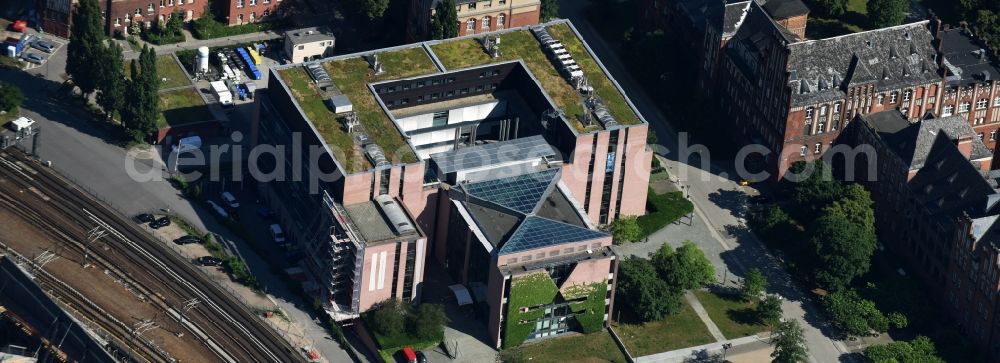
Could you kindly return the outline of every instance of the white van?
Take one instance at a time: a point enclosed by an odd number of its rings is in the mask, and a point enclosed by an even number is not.
[[[223,192],[221,196],[222,196],[223,201],[230,207],[236,209],[234,208],[239,208],[240,205],[237,199],[229,192]]]
[[[225,218],[229,218],[229,216],[225,209],[220,206],[213,201],[208,201],[208,202],[213,209],[220,215]]]
[[[285,239],[282,229],[281,229],[280,225],[276,224],[270,224],[270,231],[272,235],[274,242],[278,244],[285,244]]]

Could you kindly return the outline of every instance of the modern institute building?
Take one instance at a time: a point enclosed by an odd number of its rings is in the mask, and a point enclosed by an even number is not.
[[[260,145],[278,145],[283,149],[260,159],[261,170],[279,173],[285,180],[258,184],[265,201],[278,211],[292,249],[303,251],[302,265],[310,277],[307,288],[337,320],[353,319],[379,301],[394,297],[407,301],[419,302],[427,264],[440,264],[452,281],[470,290],[479,315],[487,322],[493,346],[514,346],[525,340],[574,331],[594,331],[605,327],[613,299],[617,263],[609,235],[596,229],[622,215],[643,215],[652,153],[645,147],[648,125],[569,22],[559,21],[539,26],[377,50],[272,68],[267,97],[279,117],[261,119],[255,127]],[[305,152],[299,161],[276,159],[295,149]]]

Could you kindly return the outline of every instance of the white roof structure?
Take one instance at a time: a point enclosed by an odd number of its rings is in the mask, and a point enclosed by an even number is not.
[[[449,288],[454,294],[456,298],[458,305],[461,306],[472,304],[472,299],[468,289],[459,283],[454,285],[450,285]]]

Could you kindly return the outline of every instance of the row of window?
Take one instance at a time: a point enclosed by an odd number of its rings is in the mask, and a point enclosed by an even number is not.
[[[237,0],[236,7],[237,8],[243,8],[245,3],[245,0]],[[257,4],[257,0],[249,0],[249,5],[252,6],[256,6]],[[272,1],[270,0],[262,0],[263,5],[264,4],[268,4]],[[279,1],[281,0],[276,0]]]
[[[490,1],[483,1],[473,2],[466,4],[468,10],[476,10],[480,2],[482,3],[482,7],[485,8],[491,8],[493,4],[492,5],[492,0],[488,0]],[[507,1],[508,0],[497,0],[499,6],[500,5],[506,5]],[[459,5],[459,9],[457,10],[461,10],[461,5]]]
[[[426,95],[417,96],[416,102],[422,102],[426,100],[436,100],[443,97],[447,98],[456,96],[457,95],[466,95],[473,91],[478,92],[482,92],[488,89],[492,91],[498,88],[498,83],[493,83],[488,85],[479,85],[474,88],[468,87],[458,90],[450,90],[446,92],[436,92]],[[386,102],[386,106],[389,107],[406,105],[410,102],[410,98],[399,98],[401,99],[391,100]]]
[[[442,78],[431,80],[418,81],[411,83],[407,83],[397,87],[395,85],[382,88],[376,89],[377,93],[384,94],[392,93],[398,91],[406,91],[412,89],[421,88],[426,86],[446,84],[452,83],[456,81],[456,77],[451,77],[447,78]],[[498,69],[481,71],[478,78],[485,78],[499,76],[502,72]]]
[[[955,105],[944,105],[942,112],[942,116],[949,116],[954,114],[955,109]],[[966,113],[970,111],[971,107],[971,102],[964,102],[958,105],[958,113]],[[976,110],[983,110],[988,107],[989,101],[984,98],[976,102]],[[1000,95],[994,99],[993,106],[996,107],[1000,107]]]
[[[492,25],[493,18],[490,16],[485,16],[478,22],[480,25],[481,31],[489,31]],[[499,13],[496,18],[496,29],[501,30],[505,28],[505,13]],[[476,28],[477,22],[476,18],[471,18],[466,21],[466,30],[469,32],[474,32]]]

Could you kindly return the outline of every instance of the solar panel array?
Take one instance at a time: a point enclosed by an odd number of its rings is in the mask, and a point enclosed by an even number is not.
[[[506,254],[567,243],[572,243],[606,237],[605,233],[555,221],[535,216],[529,216],[501,248],[500,254]]]
[[[503,206],[524,214],[528,214],[532,212],[537,204],[544,198],[546,191],[557,173],[557,169],[549,169],[540,172],[474,183],[464,184],[463,188],[470,194],[481,199]]]
[[[448,173],[501,163],[525,160],[550,156],[554,156],[555,152],[543,137],[539,135],[534,136],[463,148],[431,155],[431,157],[443,173]]]

